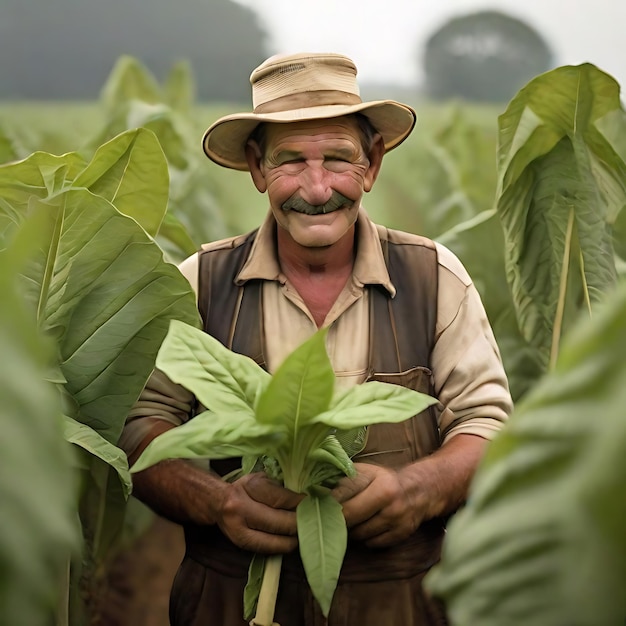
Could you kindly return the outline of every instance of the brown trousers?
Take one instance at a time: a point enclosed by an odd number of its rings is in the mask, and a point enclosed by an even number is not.
[[[283,626],[444,626],[446,622],[442,607],[434,600],[426,595],[422,586],[424,571],[406,577],[375,580],[340,580],[333,601],[328,619],[324,618],[304,579],[289,571],[284,571],[281,578],[274,621]],[[174,582],[170,611],[171,625],[176,626],[247,626],[248,622],[243,619],[242,599],[247,576],[224,573],[230,568],[209,569],[188,554],[185,558]],[[378,568],[375,573],[384,579],[385,571]]]

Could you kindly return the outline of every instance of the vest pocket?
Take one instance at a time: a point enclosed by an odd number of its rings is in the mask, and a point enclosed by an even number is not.
[[[397,424],[383,423],[368,426],[367,441],[364,449],[353,458],[354,462],[366,462],[396,468],[401,467],[433,452],[440,446],[439,429],[434,411],[430,408],[406,421]],[[387,373],[371,372],[367,381],[376,381],[400,385],[424,393],[429,393],[432,389],[431,381],[432,373],[428,367],[418,366],[404,372],[396,373]]]

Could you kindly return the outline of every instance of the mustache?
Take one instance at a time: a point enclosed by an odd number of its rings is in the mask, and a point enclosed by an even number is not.
[[[351,199],[336,191],[333,191],[331,196],[327,202],[321,205],[313,205],[305,201],[299,194],[295,194],[289,198],[281,205],[281,209],[285,211],[291,210],[308,215],[314,215],[330,213],[344,206],[354,204]]]

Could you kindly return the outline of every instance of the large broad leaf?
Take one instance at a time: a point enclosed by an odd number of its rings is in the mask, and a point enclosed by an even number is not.
[[[189,389],[205,407],[216,413],[227,412],[239,412],[253,416],[258,397],[270,380],[270,375],[252,360],[248,357],[231,351],[210,335],[183,322],[173,320],[157,357],[157,367],[163,371],[174,381]]]
[[[98,148],[90,163],[86,162],[81,155],[73,152],[58,156],[42,152],[34,153],[24,160],[0,167],[0,200],[3,209],[0,213],[0,234],[7,229],[6,222],[19,223],[23,218],[29,202],[33,196],[43,199],[70,187],[84,187],[108,200],[121,212],[134,218],[152,236],[156,235],[166,212],[168,195],[169,176],[167,164],[156,136],[149,130],[141,128],[125,131]]]
[[[427,578],[429,588],[445,600],[454,626],[505,626],[523,624],[595,626],[602,624],[623,624],[626,614],[626,535],[623,524],[626,517],[626,422],[623,411],[626,404],[626,323],[626,285],[622,284],[606,305],[597,308],[593,318],[568,335],[556,367],[517,408],[505,429],[492,443],[473,483],[468,504],[449,524],[442,561]]]
[[[539,76],[522,89],[499,119],[499,127],[497,208],[504,228],[507,274],[523,335],[540,353],[544,368],[555,361],[562,332],[571,326],[581,308],[589,310],[614,283],[616,275],[610,226],[626,202],[626,165],[614,148],[615,113],[620,111],[619,85],[609,76],[588,63],[575,67],[567,66]],[[606,135],[606,117],[612,117],[611,136]],[[626,133],[626,124],[621,116],[621,133]]]
[[[159,102],[162,97],[161,90],[155,78],[140,61],[130,55],[122,55],[117,61],[107,80],[101,92],[101,100],[103,104],[110,112],[132,100],[139,100],[151,103]]]
[[[158,140],[153,132],[144,128],[138,128],[120,134],[98,148],[90,163],[76,178],[71,184],[75,187],[84,187],[109,201],[121,212],[135,219],[152,236],[156,235],[166,212],[169,186],[169,175],[167,163]]]
[[[98,458],[110,466],[116,471],[123,489],[124,498],[128,498],[132,489],[132,483],[128,467],[128,462],[126,454],[119,448],[110,443],[96,432],[96,431],[72,418],[64,416],[63,424],[64,436],[65,440],[83,449],[93,456]]]
[[[316,415],[309,421],[316,424],[320,423],[335,428],[347,430],[376,423],[404,421],[421,412],[438,401],[435,398],[398,385],[376,381],[370,381],[360,385],[356,385],[343,394],[329,410]]]
[[[311,421],[314,417],[328,408],[334,392],[335,376],[327,353],[325,344],[327,333],[326,329],[318,332],[302,344],[287,357],[274,374],[270,383],[260,399],[257,408],[257,417],[261,422],[278,424],[287,423],[297,436],[297,431]]]
[[[195,101],[196,91],[196,85],[191,64],[186,59],[175,64],[169,72],[163,87],[165,101],[175,110],[186,114],[191,112],[191,109]]]
[[[174,262],[179,262],[195,253],[199,247],[190,236],[189,232],[177,217],[171,213],[167,212],[160,227],[157,241],[166,254],[173,259]]]
[[[341,505],[328,493],[310,495],[300,502],[296,510],[300,553],[309,585],[325,616],[329,613],[347,545],[347,530]]]
[[[285,429],[258,423],[249,412],[224,412],[217,414],[206,410],[183,425],[165,432],[154,439],[146,448],[131,469],[134,474],[163,460],[174,458],[197,459],[215,459],[230,458],[246,455],[258,455],[281,444],[286,437]]]
[[[62,436],[60,402],[53,386],[43,380],[50,346],[40,341],[32,312],[25,307],[15,292],[14,280],[17,270],[17,261],[4,252],[0,256],[0,290],[2,294],[0,314],[0,422],[3,431],[0,440],[0,556],[0,623],[46,626],[54,622],[57,604],[63,593],[60,582],[68,565],[71,552],[78,547],[79,530],[75,520],[76,482],[71,472],[70,451]]]
[[[461,259],[478,291],[490,322],[501,353],[513,399],[516,401],[524,395],[540,375],[542,369],[537,349],[532,347],[521,335],[504,267],[504,247],[502,227],[495,209],[483,212],[471,219],[457,225],[437,238],[438,242],[448,247]]]
[[[24,221],[30,199],[34,197],[43,199],[69,185],[86,165],[84,159],[75,153],[69,153],[62,156],[56,156],[43,152],[36,152],[24,160],[0,166],[0,249],[7,247],[19,226]]]
[[[157,351],[167,331],[170,319],[177,318],[198,324],[194,293],[176,267],[163,261],[161,252],[136,222],[118,212],[109,202],[82,189],[70,189],[44,201],[32,200],[30,223],[41,221],[45,226],[45,232],[38,240],[38,249],[24,275],[24,287],[33,308],[38,314],[40,329],[57,339],[60,365],[68,391],[80,406],[80,419],[112,444],[117,441],[126,417],[154,366]]]

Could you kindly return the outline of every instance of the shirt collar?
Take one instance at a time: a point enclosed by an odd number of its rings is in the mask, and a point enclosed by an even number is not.
[[[353,283],[360,287],[370,284],[380,284],[394,297],[396,290],[390,279],[384,258],[377,227],[368,216],[362,207],[357,217],[357,251],[353,273]],[[275,237],[276,221],[270,210],[260,227],[248,258],[238,275],[236,281],[238,285],[252,279],[259,279],[285,283],[285,278],[281,271],[276,252],[276,241]]]

